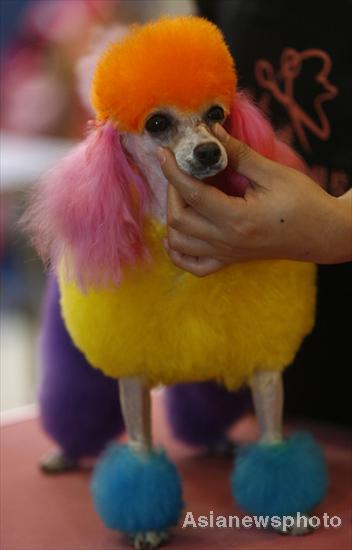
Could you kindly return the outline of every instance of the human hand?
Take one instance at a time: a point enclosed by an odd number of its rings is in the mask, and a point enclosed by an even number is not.
[[[219,190],[185,174],[178,167],[170,150],[159,148],[158,155],[162,170],[169,183],[168,190],[168,237],[167,250],[172,261],[179,267],[199,276],[204,276],[234,262],[263,259],[287,259],[325,263],[337,263],[352,259],[352,196],[350,192],[339,198],[332,197],[307,176],[293,169],[268,160],[229,135],[220,125],[216,125],[213,132],[226,148],[230,167],[249,178],[251,182],[243,198],[228,196]]]

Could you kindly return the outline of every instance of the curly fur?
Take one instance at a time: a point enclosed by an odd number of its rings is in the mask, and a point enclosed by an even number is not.
[[[307,262],[269,261],[238,263],[202,279],[180,270],[171,263],[162,245],[166,229],[150,211],[152,185],[142,177],[127,155],[128,148],[142,174],[157,174],[143,165],[151,160],[148,147],[138,155],[125,132],[142,134],[143,122],[150,110],[162,106],[176,107],[184,113],[194,112],[201,121],[204,106],[219,101],[230,114],[227,124],[232,134],[266,157],[301,170],[304,166],[295,153],[277,139],[270,125],[244,94],[236,93],[236,74],[231,56],[218,29],[205,20],[191,17],[158,21],[132,31],[121,43],[110,46],[98,65],[93,84],[93,103],[101,125],[54,170],[39,189],[33,206],[26,217],[34,229],[36,246],[59,268],[62,314],[73,341],[93,366],[114,377],[139,376],[151,384],[217,380],[231,390],[242,386],[255,371],[282,371],[293,359],[303,339],[313,328],[315,307],[315,267]],[[129,448],[113,447],[94,473],[93,493],[98,511],[108,526],[131,532],[161,529],[177,521],[182,504],[177,474],[163,455],[135,456]],[[279,448],[259,448],[265,487],[255,499],[260,477],[255,478],[256,450],[247,452],[238,461],[234,485],[240,503],[260,513],[265,499],[276,513],[314,505],[323,493],[323,477],[312,444],[295,439]],[[217,178],[217,184],[230,194],[244,195],[249,180],[233,171],[228,170]],[[302,479],[290,497],[290,477],[303,473]],[[309,495],[304,499],[304,475],[308,478]],[[158,189],[167,181],[161,179],[153,189]],[[270,493],[270,488],[279,484],[278,492]],[[246,479],[250,494],[246,502]],[[137,261],[149,258],[141,267]],[[318,469],[314,476],[314,462]]]
[[[274,516],[293,515],[308,512],[324,498],[328,484],[325,460],[321,449],[309,434],[302,432],[297,432],[285,441],[274,444],[252,444],[242,449],[237,458],[232,479],[232,487],[234,496],[242,508],[253,514]]]
[[[162,245],[162,236],[166,234],[164,227],[150,219],[144,229],[152,261],[143,269],[128,269],[119,289],[99,289],[83,294],[74,284],[61,281],[63,316],[73,339],[78,347],[83,350],[91,363],[112,377],[142,375],[154,384],[216,379],[231,389],[236,389],[246,381],[254,369],[269,370],[281,370],[290,364],[305,335],[309,333],[314,323],[315,297],[315,269],[312,264],[288,261],[266,261],[235,264],[202,280],[183,272],[170,263]],[[232,134],[269,158],[299,169],[304,165],[290,148],[278,140],[266,119],[244,94],[237,94],[233,101],[229,122]],[[219,180],[231,194],[243,194],[248,181],[235,172],[227,171],[225,179],[220,173]]]
[[[180,479],[175,466],[170,462],[163,451],[155,451],[145,454],[138,453],[126,445],[120,445],[112,444],[98,463],[93,475],[92,484],[92,494],[97,511],[107,527],[130,533],[153,531],[161,531],[177,523],[183,507],[181,485]]]
[[[236,84],[236,74],[232,57],[218,28],[207,20],[197,17],[182,17],[178,18],[163,18],[146,25],[134,27],[125,39],[117,43],[112,43],[98,64],[93,82],[92,93],[92,102],[100,120],[111,119],[121,131],[140,132],[145,117],[150,110],[163,105],[174,105],[183,110],[193,111],[215,99],[229,107]]]

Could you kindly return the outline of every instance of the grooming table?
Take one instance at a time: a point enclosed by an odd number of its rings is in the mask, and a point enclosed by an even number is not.
[[[90,468],[53,477],[42,474],[37,467],[38,459],[54,446],[42,432],[37,417],[27,420],[17,420],[1,427],[1,550],[121,550],[130,548],[120,534],[106,529],[95,513],[89,492]],[[348,431],[333,427],[298,422],[288,426],[289,431],[296,427],[311,430],[323,446],[328,459],[331,482],[327,500],[313,513],[321,518],[325,511],[330,516],[339,515],[343,521],[340,528],[318,529],[314,534],[298,537],[281,536],[269,530],[225,528],[175,528],[173,538],[168,547],[172,550],[188,549],[219,550],[350,550],[352,546],[351,512],[352,496],[351,480],[352,476],[351,435]],[[171,458],[176,462],[184,484],[185,511],[191,511],[195,517],[214,511],[214,515],[245,515],[236,505],[231,497],[229,479],[233,461],[229,458],[218,458],[207,456],[195,456],[195,451],[173,440],[168,431],[160,403],[162,396],[158,393],[154,398],[154,410],[156,441],[165,445]],[[231,431],[231,436],[247,440],[252,439],[257,435],[254,419],[248,416]]]

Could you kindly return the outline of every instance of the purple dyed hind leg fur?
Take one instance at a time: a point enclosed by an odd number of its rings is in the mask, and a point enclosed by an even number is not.
[[[49,278],[44,305],[41,340],[41,357],[42,367],[39,397],[41,419],[44,429],[59,447],[59,451],[45,458],[42,463],[42,468],[47,472],[53,473],[69,469],[76,466],[81,458],[97,456],[111,440],[120,434],[124,428],[118,393],[117,381],[107,377],[100,371],[91,367],[83,355],[74,345],[66,329],[61,316],[58,284],[54,277]]]
[[[173,432],[176,438],[190,445],[204,447],[216,454],[225,454],[232,451],[232,445],[226,438],[226,431],[251,408],[250,392],[246,389],[236,392],[230,392],[214,382],[202,382],[190,384],[178,384],[167,389],[165,402],[169,420]]]

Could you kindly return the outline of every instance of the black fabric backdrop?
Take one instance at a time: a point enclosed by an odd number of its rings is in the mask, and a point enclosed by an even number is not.
[[[352,1],[338,0],[333,3],[298,1],[293,2],[249,0],[198,0],[199,14],[215,22],[222,30],[236,61],[240,87],[249,89],[254,98],[266,111],[276,128],[290,132],[295,147],[310,165],[320,173],[323,186],[333,195],[341,195],[351,186],[352,164],[352,43],[351,39]],[[352,263],[329,266],[319,266],[317,319],[314,331],[305,341],[294,363],[285,373],[285,409],[288,414],[300,415],[350,425],[351,407],[352,333],[351,328],[352,286]],[[291,117],[288,109],[277,99],[279,91],[284,89],[282,53],[289,48],[301,63],[294,82],[294,102],[306,114],[314,126],[313,131],[300,123],[299,114]],[[315,128],[323,126],[315,101],[332,88],[337,90],[337,95],[324,101],[321,106],[328,120],[327,135],[321,136]],[[260,70],[262,59],[273,68],[270,73]],[[265,87],[268,80],[274,87],[274,93]],[[318,73],[323,73],[323,81],[317,80]],[[300,127],[299,131],[294,130],[292,122]],[[331,61],[331,71],[327,68]]]

